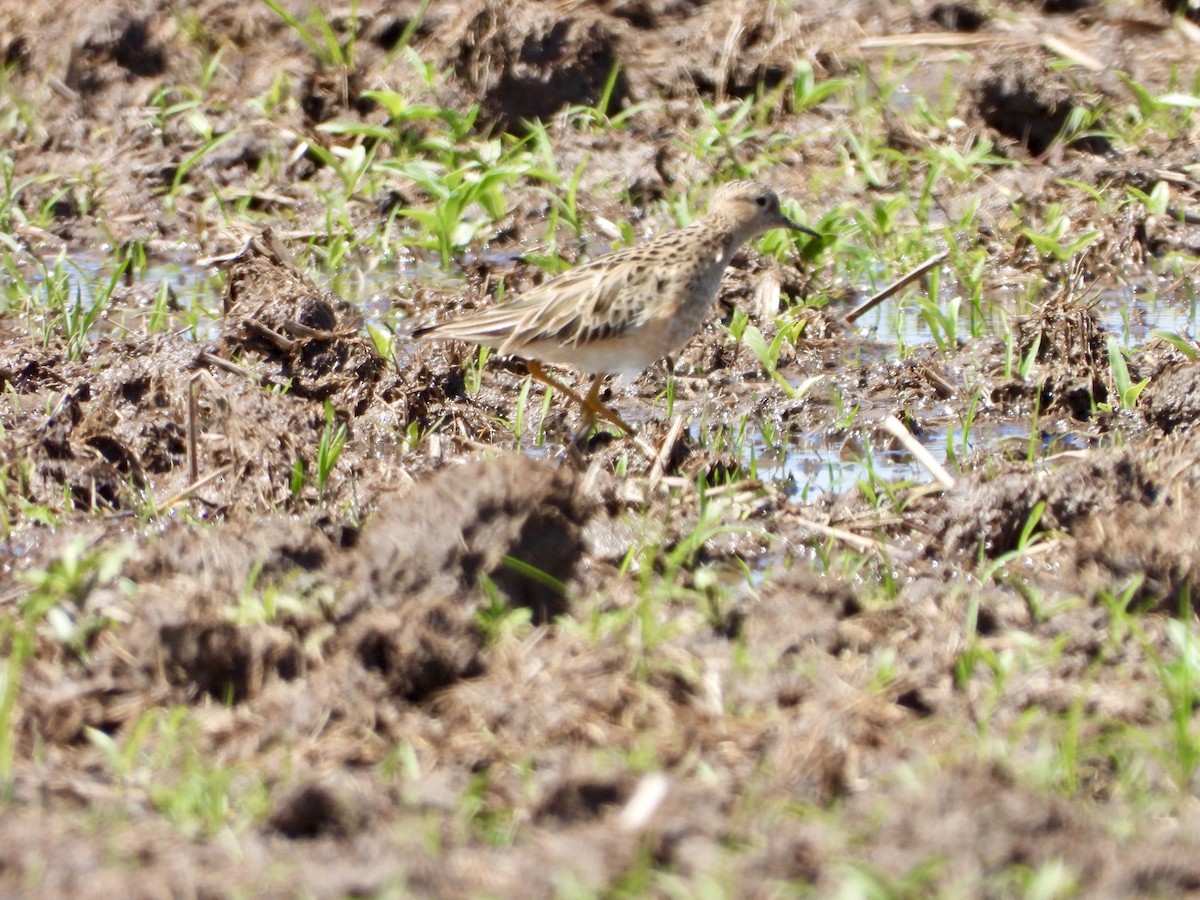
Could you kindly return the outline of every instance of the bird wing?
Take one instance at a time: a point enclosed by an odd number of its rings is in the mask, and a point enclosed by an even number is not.
[[[418,332],[418,336],[459,339],[496,347],[501,353],[511,353],[536,342],[551,340],[567,345],[584,345],[616,336],[644,321],[647,303],[654,298],[665,282],[659,276],[653,259],[631,247],[625,258],[603,257],[570,270],[512,301]]]
[[[513,334],[513,342],[551,339],[569,346],[580,346],[615,337],[643,322],[648,304],[656,297],[655,273],[650,262],[637,253],[619,260],[605,259],[572,270],[546,287],[546,296],[537,298],[539,311],[533,333]]]

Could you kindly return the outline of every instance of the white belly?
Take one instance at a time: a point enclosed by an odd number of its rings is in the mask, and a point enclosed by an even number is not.
[[[550,342],[539,342],[514,350],[517,354],[548,363],[569,366],[585,373],[621,375],[630,382],[657,361],[679,349],[697,331],[698,325],[685,321],[683,316],[671,319],[653,320],[629,330],[619,337],[590,342],[585,345],[565,346]]]

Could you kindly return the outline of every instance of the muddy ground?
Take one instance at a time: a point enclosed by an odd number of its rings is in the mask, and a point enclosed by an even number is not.
[[[1190,21],[1158,3],[719,3],[700,0],[433,2],[411,32],[412,47],[444,74],[435,102],[460,109],[481,104],[480,129],[520,132],[527,120],[598,102],[617,62],[610,111],[647,105],[620,134],[555,127],[555,153],[564,172],[589,159],[580,191],[585,214],[660,229],[652,202],[763,151],[759,137],[704,159],[677,138],[717,108],[782,81],[802,59],[821,77],[870,80],[893,58],[922,58],[913,83],[966,79],[954,135],[883,123],[894,150],[992,140],[1015,164],[942,193],[948,219],[979,203],[965,246],[987,249],[987,291],[1045,276],[1033,310],[1013,325],[1020,356],[1037,347],[1028,376],[1006,375],[998,337],[919,348],[902,362],[841,319],[845,306],[816,307],[784,375],[819,372],[871,411],[844,429],[826,398],[788,400],[718,325],[772,278],[788,298],[858,296],[827,259],[768,262],[749,248],[736,258],[713,322],[676,358],[676,412],[688,423],[732,421],[748,409],[786,434],[817,431],[848,448],[889,441],[880,423],[889,412],[919,431],[933,415],[960,418],[977,395],[980,421],[1036,417],[1040,431],[1080,436],[1073,449],[1037,456],[990,446],[965,458],[952,488],[905,487],[899,503],[873,506],[859,490],[799,501],[664,412],[661,369],[607,395],[640,429],[639,442],[603,436],[566,451],[576,413],[553,403],[543,449],[504,426],[526,373],[520,362],[492,358],[478,393],[466,390],[467,347],[397,344],[396,361],[379,356],[355,309],[294,263],[291,250],[328,229],[323,195],[338,178],[302,141],[338,143],[320,122],[388,119],[364,90],[428,92],[396,46],[421,5],[361,3],[355,69],[332,70],[266,5],[207,0],[186,8],[153,0],[32,3],[0,9],[5,161],[21,190],[3,216],[13,254],[81,253],[138,242],[155,258],[188,263],[224,256],[223,314],[210,337],[101,328],[81,355],[11,312],[0,317],[0,439],[6,519],[0,561],[5,677],[0,893],[45,896],[465,896],[803,894],[1006,896],[1049,885],[1047,896],[1173,895],[1200,890],[1195,767],[1197,671],[1179,668],[1179,631],[1197,636],[1200,367],[1176,346],[1155,339],[1131,355],[1132,376],[1150,381],[1133,410],[1104,410],[1115,390],[1093,286],[1155,276],[1157,259],[1183,260],[1169,277],[1194,288],[1200,244],[1197,126],[1117,147],[1101,134],[1055,142],[1069,111],[1129,101],[1117,69],[1161,93],[1193,84],[1200,45]],[[815,217],[893,189],[845,177],[843,109],[781,110],[774,129],[814,135],[762,173]],[[1130,205],[1072,207],[1073,226],[1102,233],[1076,270],[1039,256],[1012,221],[1014,197],[1034,220],[1051,202],[1072,202],[1063,182],[1145,190],[1165,178],[1181,214],[1149,217]],[[391,284],[386,302],[420,323],[488,302],[497,264],[514,291],[537,271],[480,254],[462,259],[462,279]],[[220,65],[201,106],[214,129],[238,133],[179,177],[199,138],[181,119],[155,120],[164,87],[189,85],[218,49]],[[517,185],[505,227],[482,242],[502,257],[541,237],[546,195]],[[329,411],[348,428],[345,450],[323,489],[293,480],[298,458],[312,472]],[[398,179],[393,194],[352,203],[353,228],[370,233],[422,194]],[[126,308],[149,307],[155,288],[131,277],[114,296]],[[1064,71],[1046,33],[1100,62]],[[912,33],[978,38],[947,49],[895,41]],[[217,215],[211,197],[255,201]],[[252,102],[276,89],[285,100],[268,110]],[[563,242],[568,258],[592,252],[586,241]]]

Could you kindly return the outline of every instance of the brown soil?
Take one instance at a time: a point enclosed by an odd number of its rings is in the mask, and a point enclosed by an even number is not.
[[[919,31],[986,36],[966,67],[953,55],[929,55],[914,79],[964,78],[963,129],[1023,163],[940,199],[950,219],[978,200],[977,229],[962,245],[987,249],[989,290],[1041,271],[1051,285],[1015,327],[1019,357],[1038,347],[1029,376],[1006,375],[1000,341],[984,339],[894,362],[829,308],[804,311],[810,324],[783,373],[817,373],[872,412],[842,432],[828,403],[784,398],[754,360],[710,326],[675,359],[677,411],[728,424],[750,411],[785,435],[819,431],[852,450],[891,412],[917,430],[963,414],[978,390],[981,423],[1041,415],[1044,430],[1084,434],[1088,447],[1033,461],[993,448],[968,457],[953,489],[913,492],[900,515],[882,515],[857,492],[790,503],[784,486],[727,478],[748,465],[662,418],[660,370],[608,396],[640,424],[643,446],[602,436],[566,451],[576,414],[552,406],[544,455],[504,426],[526,372],[521,362],[491,359],[482,389],[467,392],[461,347],[403,346],[398,367],[378,356],[357,310],[298,270],[283,233],[322,234],[331,171],[299,141],[338,142],[315,125],[335,118],[387,122],[368,89],[425,90],[396,45],[421,3],[361,3],[355,69],[327,69],[267,5],[205,0],[186,9],[160,0],[37,1],[0,8],[0,52],[13,96],[29,98],[34,115],[15,115],[6,140],[20,192],[10,237],[39,257],[138,240],[167,261],[228,254],[221,332],[210,340],[110,331],[79,357],[0,318],[0,456],[12,520],[0,552],[0,646],[12,655],[29,575],[79,554],[117,554],[119,570],[91,580],[69,611],[77,640],[40,628],[11,710],[12,778],[0,823],[0,894],[231,896],[693,894],[719,883],[746,897],[839,890],[850,862],[895,894],[1014,895],[1013,873],[1063,863],[1087,897],[1200,892],[1196,810],[1166,754],[1143,750],[1136,776],[1161,806],[1147,814],[1104,742],[1135,726],[1169,744],[1173,719],[1159,674],[1172,649],[1169,621],[1199,592],[1200,366],[1160,341],[1133,355],[1132,377],[1151,379],[1135,410],[1103,410],[1116,391],[1089,287],[1174,251],[1198,252],[1200,225],[1184,216],[1137,217],[1127,206],[1072,209],[1075,227],[1102,232],[1079,271],[1046,262],[1013,230],[1012,196],[1031,224],[1065,196],[1063,181],[1147,191],[1168,170],[1180,206],[1196,209],[1195,132],[1123,155],[1103,137],[1054,141],[1074,109],[1113,114],[1129,97],[1115,69],[1163,93],[1194,74],[1196,45],[1163,5],[780,3],[626,0],[430,3],[412,45],[448,78],[436,101],[458,109],[481,104],[480,130],[521,132],[527,120],[598,102],[617,63],[608,112],[650,105],[619,137],[563,128],[555,152],[565,173],[587,158],[580,203],[598,217],[623,207],[646,234],[663,225],[644,214],[668,190],[745,166],[763,149],[760,137],[701,160],[676,139],[718,106],[778,84],[804,59],[824,78],[876,72],[887,54],[868,39]],[[810,210],[872,200],[838,185],[845,159],[838,109],[781,110],[779,127],[815,137],[766,174]],[[185,828],[145,772],[231,773],[225,790],[259,812],[226,831]],[[747,249],[728,274],[718,318],[745,306],[770,329],[772,282],[789,298],[831,289],[811,262],[768,263]],[[465,282],[408,283],[387,299],[419,322],[486,302],[498,267],[514,291],[534,275],[481,257],[464,261]],[[155,125],[145,110],[174,101],[216,50],[222,66],[203,103],[213,129],[239,133],[180,177],[201,139],[178,116]],[[1078,770],[1051,789],[1026,774],[1084,709]],[[539,237],[548,201],[520,187],[495,258]],[[322,434],[344,424],[349,439],[327,485],[292,479],[297,459],[311,475]],[[1060,33],[1109,68],[1058,70],[1038,41]],[[421,193],[397,183],[395,196],[354,207],[367,232]],[[1127,587],[1140,634],[1112,634],[1109,604]],[[904,151],[960,138],[920,133],[885,121],[891,145]],[[257,193],[253,222],[219,217],[208,201]],[[282,77],[293,103],[269,121],[251,103]],[[1034,648],[1050,661],[1005,683],[998,663]],[[154,291],[137,282],[118,287],[117,303],[144,309]],[[850,563],[827,528],[859,535],[867,554]],[[97,734],[140,750],[120,772]],[[38,523],[33,507],[62,511],[56,528]],[[38,175],[75,173],[66,193]],[[172,710],[184,710],[187,734],[172,736]],[[664,621],[642,621],[649,592]],[[49,203],[53,227],[26,224]],[[433,436],[406,447],[410,427]]]

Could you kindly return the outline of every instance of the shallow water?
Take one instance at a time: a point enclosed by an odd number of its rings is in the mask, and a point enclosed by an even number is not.
[[[852,438],[821,431],[793,434],[784,448],[774,446],[758,432],[751,433],[744,461],[754,466],[760,478],[782,484],[790,497],[805,503],[824,493],[838,493],[870,482],[928,482],[931,476],[907,451],[862,422],[873,417],[870,408],[859,409]],[[1096,312],[1105,331],[1118,336],[1123,346],[1133,350],[1145,345],[1159,331],[1195,337],[1200,316],[1200,299],[1194,283],[1185,278],[1162,278],[1150,274],[1143,280],[1105,289],[1096,296]],[[934,458],[954,473],[954,459],[981,451],[1004,451],[1007,455],[1038,456],[1089,446],[1091,441],[1086,435],[1034,433],[1033,421],[977,422],[971,424],[967,440],[963,440],[964,425],[956,421],[964,410],[960,408],[945,415],[922,416],[923,429],[915,436]],[[911,295],[885,302],[858,320],[855,327],[859,334],[875,342],[864,359],[898,359],[909,349],[937,342],[933,328]],[[970,339],[970,313],[965,302],[958,311],[958,340]],[[872,434],[887,443],[876,447]],[[942,417],[948,424],[930,425]]]
[[[18,300],[27,292],[32,295],[30,303],[45,310],[37,319],[60,315],[55,307],[62,292],[56,285],[65,280],[66,303],[75,315],[85,314],[97,303],[107,303],[88,330],[88,339],[94,339],[103,335],[142,334],[152,331],[180,332],[202,341],[213,340],[219,332],[220,298],[224,276],[215,268],[197,265],[182,259],[152,259],[131,278],[141,289],[134,295],[123,295],[124,275],[115,286],[111,284],[114,271],[112,255],[97,251],[76,253],[68,257],[41,258],[36,265],[25,265],[17,268],[26,287],[22,288],[10,272],[0,278],[0,285],[5,295]],[[153,301],[164,284],[169,291],[167,308],[154,312]],[[118,302],[106,302],[110,291],[113,297],[136,296],[141,302],[137,305],[122,305]]]
[[[1150,340],[1155,330],[1195,337],[1200,319],[1200,299],[1193,284],[1189,281],[1178,279],[1164,279],[1161,286],[1152,278],[1141,283],[1116,286],[1103,290],[1097,300],[1097,309],[1101,323],[1106,331],[1119,336],[1123,345],[1131,348],[1142,346]]]

